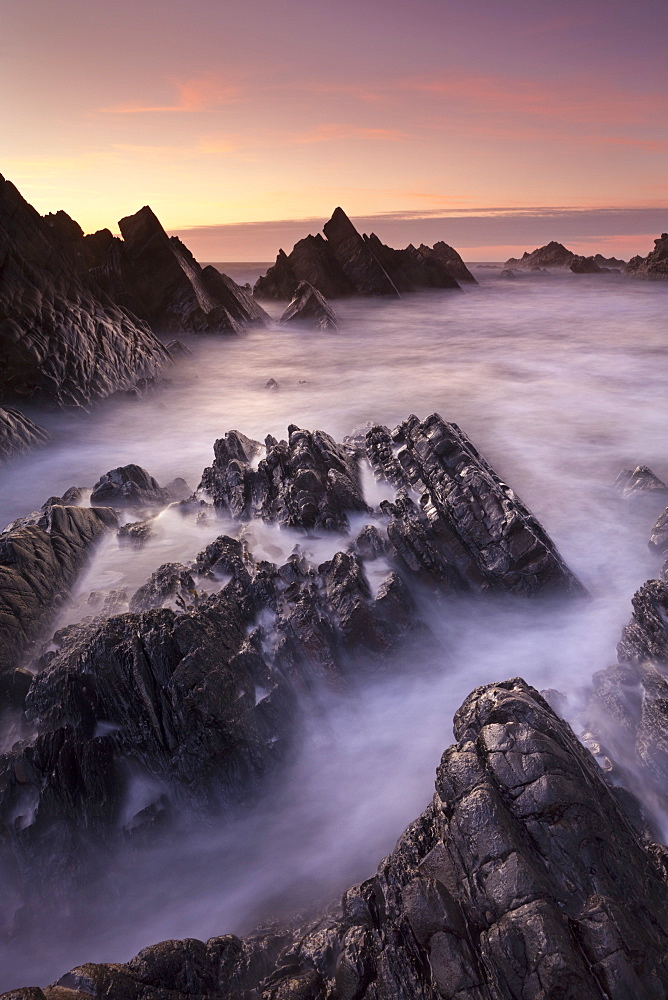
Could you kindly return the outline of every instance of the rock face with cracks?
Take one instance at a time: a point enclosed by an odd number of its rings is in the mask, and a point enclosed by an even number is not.
[[[458,284],[446,267],[435,256],[426,256],[412,246],[405,250],[395,250],[385,245],[374,235],[360,235],[341,208],[337,208],[323,228],[324,235],[309,236],[297,243],[289,255],[280,250],[275,264],[255,285],[254,292],[259,298],[292,299],[301,282],[306,281],[328,299],[355,295],[399,297],[402,293],[424,288],[459,288]]]
[[[25,399],[65,406],[85,405],[135,384],[138,379],[153,377],[169,362],[169,355],[145,322],[112,298],[92,278],[75,246],[84,241],[82,230],[67,216],[43,219],[21,196],[13,185],[0,176],[0,354],[4,360],[0,376],[0,400],[8,402]]]
[[[0,463],[6,460],[45,443],[49,438],[48,432],[31,420],[20,411],[12,407],[0,407]]]
[[[654,250],[650,251],[646,257],[636,256],[631,259],[626,266],[625,273],[638,277],[649,279],[668,279],[668,233],[663,233],[654,242]]]
[[[476,280],[457,251],[443,241],[439,241],[431,248],[423,244],[417,249],[424,257],[436,259],[445,266],[448,271],[454,279],[461,283],[477,284]]]
[[[117,527],[117,518],[112,510],[105,508],[92,509],[54,504],[45,506],[36,523],[24,524],[0,535],[0,685],[6,686],[13,671],[21,666],[33,643],[44,635],[89,556],[94,542],[106,531]]]
[[[146,948],[125,965],[84,965],[70,971],[52,988],[13,991],[15,1000],[56,1000],[65,989],[70,1000],[117,997],[127,1000],[183,1000],[194,995],[209,1000],[451,1000],[661,1000],[668,989],[668,891],[662,848],[647,847],[627,818],[594,759],[534,689],[518,679],[476,689],[455,715],[455,745],[445,752],[437,772],[434,800],[408,829],[372,877],[344,893],[342,904],[299,926],[270,926],[242,939],[229,935],[208,940],[167,941]]]
[[[294,297],[280,319],[281,324],[294,323],[302,323],[307,324],[320,331],[337,330],[339,325],[338,318],[322,294],[306,281],[302,281],[295,290]]]

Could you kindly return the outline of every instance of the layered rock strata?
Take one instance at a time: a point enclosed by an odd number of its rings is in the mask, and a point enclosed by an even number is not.
[[[49,433],[14,407],[0,407],[0,463],[6,460],[45,443],[49,438]]]
[[[281,324],[296,323],[305,323],[320,331],[337,330],[339,325],[338,318],[322,294],[306,281],[302,281],[297,287],[292,300],[280,319]]]
[[[275,265],[255,283],[254,294],[261,298],[291,300],[301,282],[306,281],[328,299],[355,295],[399,297],[402,293],[424,288],[459,288],[458,284],[447,269],[436,257],[423,255],[412,246],[405,250],[395,250],[385,245],[374,235],[360,235],[341,208],[337,208],[323,228],[324,235],[308,236],[297,243],[288,256],[280,249]]]
[[[476,689],[455,715],[455,745],[445,752],[438,770],[433,802],[407,830],[373,877],[344,893],[342,904],[299,926],[271,926],[242,939],[229,935],[204,941],[166,941],[145,949],[126,965],[80,965],[51,988],[13,991],[12,1000],[56,1000],[65,989],[71,1000],[122,996],[126,1000],[183,1000],[187,997],[280,1000],[540,1000],[565,996],[572,1000],[662,999],[668,989],[668,900],[665,849],[643,844],[594,760],[535,690],[519,679]]]

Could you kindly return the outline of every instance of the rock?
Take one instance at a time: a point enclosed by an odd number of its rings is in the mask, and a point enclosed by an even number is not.
[[[168,237],[152,210],[147,205],[134,215],[120,220],[119,225],[123,238],[120,260],[120,280],[132,309],[160,332],[225,333],[241,333],[250,323],[265,325],[268,318],[249,293],[211,266],[202,269],[190,252],[176,237]]]
[[[455,715],[455,745],[445,752],[437,772],[434,800],[404,834],[374,876],[345,892],[340,909],[333,906],[308,922],[266,928],[242,939],[229,935],[206,941],[166,941],[145,949],[127,965],[82,965],[58,981],[82,998],[169,996],[173,1000],[195,995],[217,1000],[229,997],[261,997],[265,1000],[421,1000],[523,1000],[662,997],[668,989],[668,889],[661,847],[645,847],[593,758],[535,690],[519,679],[476,689]],[[26,990],[21,1000],[34,1000]]]
[[[522,276],[511,268],[504,268],[500,273],[499,277],[503,279],[512,280],[516,279]]]
[[[652,279],[663,279],[668,278],[668,233],[662,233],[660,237],[654,241],[655,247],[646,257],[636,256],[629,261],[625,268],[625,273],[637,277]]]
[[[623,631],[621,640],[617,647],[618,656],[621,663],[634,664],[641,664],[645,662],[655,662],[668,666],[668,584],[659,580],[649,580],[635,594],[632,601],[634,612],[630,622]]]
[[[594,256],[585,257],[583,256],[578,256],[570,263],[569,268],[573,273],[580,274],[595,274],[607,272],[609,269],[601,266],[595,259]]]
[[[0,686],[13,669],[22,665],[35,641],[42,637],[53,621],[90,554],[95,540],[107,530],[117,527],[116,514],[107,508],[88,508],[53,505],[46,507],[38,523],[25,525],[0,534]]]
[[[146,470],[133,464],[111,470],[101,477],[95,485],[90,498],[91,506],[112,506],[118,508],[132,507],[137,508],[152,506],[164,507],[170,500],[168,494]]]
[[[430,248],[422,243],[418,249],[421,254],[426,257],[430,257],[437,260],[444,265],[449,273],[457,282],[478,284],[476,280],[457,251],[442,241],[438,241]]]
[[[0,463],[33,448],[44,444],[49,438],[48,432],[24,415],[21,411],[11,407],[0,407]]]
[[[265,384],[265,389],[269,390],[274,392],[280,390],[280,385],[274,378],[270,378]]]
[[[358,467],[355,456],[322,431],[308,432],[290,424],[288,442],[267,438],[266,455],[254,470],[251,463],[262,447],[234,430],[214,444],[215,465],[204,470],[200,487],[210,493],[217,508],[245,520],[255,516],[287,526],[305,529],[343,530],[348,526],[348,513],[369,511],[362,493]]]
[[[187,567],[177,563],[167,563],[160,566],[143,586],[139,588],[131,598],[129,604],[129,609],[132,613],[161,607],[170,599],[174,599],[182,605],[185,611],[185,601],[197,602],[197,595],[194,581]]]
[[[614,486],[624,499],[637,496],[645,496],[660,497],[668,492],[668,488],[647,466],[639,466],[632,470],[623,469],[615,481]]]
[[[505,264],[505,268],[530,268],[534,267],[545,268],[557,267],[561,268],[570,267],[571,263],[577,259],[577,255],[556,241],[551,241],[550,243],[531,252],[526,251],[520,259],[514,258],[508,259]]]
[[[308,236],[297,243],[289,256],[280,249],[275,265],[255,283],[254,294],[260,297],[276,299],[293,299],[300,282],[307,282],[327,299],[356,295],[399,297],[402,293],[424,288],[459,288],[458,284],[443,264],[434,256],[425,256],[412,246],[402,251],[395,250],[381,243],[375,235],[360,235],[341,208],[337,208],[323,228],[324,235]]]
[[[668,507],[662,514],[661,514],[652,530],[649,543],[650,548],[657,551],[662,554],[668,553]]]
[[[320,292],[306,281],[302,281],[295,290],[294,297],[280,319],[281,324],[300,322],[308,323],[317,330],[325,331],[338,329],[339,322],[336,315]]]
[[[495,590],[529,596],[552,593],[584,594],[583,587],[562,560],[546,532],[507,484],[503,483],[456,424],[448,423],[435,413],[422,422],[412,415],[391,433],[380,425],[366,433],[367,455],[377,477],[386,480],[402,491],[394,504],[385,501],[381,506],[390,519],[387,532],[404,567],[427,581],[431,580],[447,593],[470,590]],[[411,491],[419,497],[419,509],[409,495]]]
[[[0,378],[0,400],[10,402],[21,399],[52,402],[59,406],[87,405],[135,383],[138,378],[155,376],[169,361],[169,354],[144,322],[122,305],[115,304],[91,277],[81,257],[72,248],[77,237],[69,223],[64,224],[59,212],[51,222],[41,218],[10,183],[0,176],[0,354],[4,360]]]
[[[172,357],[185,356],[192,356],[193,352],[185,344],[179,340],[173,340],[166,345],[167,349]]]
[[[186,481],[181,477],[177,477],[170,481],[162,488],[170,502],[180,502],[188,499],[193,495],[193,491]]]
[[[596,254],[593,259],[599,266],[612,269],[625,267],[626,263],[624,260],[613,257],[607,258],[600,254]]]

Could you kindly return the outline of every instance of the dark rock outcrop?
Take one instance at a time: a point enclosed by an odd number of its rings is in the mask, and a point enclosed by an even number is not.
[[[654,249],[644,258],[639,255],[632,258],[626,266],[625,273],[637,277],[651,279],[663,279],[668,278],[668,233],[662,233],[660,237],[654,241],[655,245]]]
[[[652,530],[649,542],[650,548],[662,554],[668,554],[668,508],[659,516],[659,517]]]
[[[88,558],[94,541],[107,529],[118,527],[114,511],[104,508],[95,509],[47,504],[36,523],[22,525],[0,535],[0,686],[4,683],[14,669],[21,666],[33,643],[44,635]]]
[[[166,941],[145,949],[126,965],[83,965],[58,981],[71,999],[106,998],[184,1000],[188,997],[287,1000],[567,1000],[662,998],[668,989],[668,890],[663,848],[644,846],[594,760],[536,691],[518,679],[477,689],[455,715],[456,744],[446,751],[438,768],[433,802],[407,830],[373,877],[345,892],[341,905],[300,926],[271,926],[242,939],[230,935],[208,940]],[[14,991],[20,1000],[49,997],[49,991]]]
[[[373,427],[367,434],[367,454],[377,477],[386,480],[402,491],[394,504],[387,502],[381,505],[391,519],[387,529],[389,537],[405,567],[445,591],[492,590],[529,596],[541,593],[584,593],[583,588],[562,560],[547,533],[506,483],[502,482],[457,425],[444,421],[437,413],[422,421],[412,415],[391,433],[384,426]],[[411,491],[419,498],[419,508],[410,497]]]
[[[644,584],[632,599],[634,612],[630,622],[623,630],[622,637],[617,649],[619,659],[621,663],[640,664],[647,662],[659,662],[668,668],[668,584],[659,580],[650,580]]]
[[[550,243],[531,252],[526,251],[521,258],[509,258],[505,264],[505,268],[530,268],[534,267],[545,268],[567,268],[578,256],[556,241],[551,241]]]
[[[470,283],[477,284],[476,280],[457,251],[443,241],[439,241],[431,248],[422,243],[418,249],[421,254],[425,257],[432,258],[437,260],[444,265],[453,278],[460,283]]]
[[[292,425],[288,429],[288,441],[279,442],[269,436],[266,440],[266,455],[254,470],[251,460],[262,451],[262,446],[234,430],[214,444],[214,465],[204,470],[200,486],[211,494],[215,507],[243,520],[255,516],[287,526],[307,529],[340,530],[348,525],[348,512],[366,512],[368,508],[362,493],[356,458],[353,454],[322,431],[309,432]]]
[[[309,236],[297,243],[288,256],[280,249],[275,265],[255,283],[254,293],[261,298],[292,299],[301,282],[306,281],[328,299],[353,295],[399,297],[402,293],[424,288],[459,288],[458,283],[442,263],[434,257],[424,255],[411,246],[405,250],[395,250],[385,245],[374,235],[360,235],[341,208],[337,208],[323,228],[324,235]]]
[[[302,281],[295,290],[294,297],[280,319],[281,324],[300,322],[306,323],[321,331],[337,330],[339,323],[338,318],[322,294],[306,281]]]
[[[48,432],[24,415],[21,411],[11,407],[0,407],[0,463],[8,459],[45,443],[49,438]]]
[[[4,360],[0,374],[0,400],[10,402],[20,399],[46,400],[61,406],[85,405],[133,385],[138,378],[154,376],[169,360],[169,354],[144,322],[122,305],[114,303],[85,270],[72,245],[83,238],[58,216],[42,220],[11,183],[0,177],[0,354]]]
[[[119,256],[119,282],[131,308],[159,332],[240,333],[252,323],[265,325],[268,318],[249,292],[212,266],[202,269],[185,245],[175,237],[169,237],[150,208],[146,206],[134,215],[120,220],[119,225],[123,238]]]
[[[609,268],[603,267],[595,260],[594,256],[585,257],[583,256],[578,256],[569,264],[569,269],[576,274],[596,274],[608,272]]]
[[[645,497],[662,497],[668,494],[668,487],[646,466],[637,466],[634,470],[622,469],[614,483],[615,488],[624,499],[638,496]]]
[[[102,476],[94,486],[90,499],[91,506],[98,506],[123,508],[127,507],[138,508],[153,506],[164,506],[171,501],[169,495],[145,469],[134,464],[111,470]]]

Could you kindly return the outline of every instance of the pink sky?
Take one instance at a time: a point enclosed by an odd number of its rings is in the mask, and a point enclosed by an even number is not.
[[[433,243],[434,217],[444,216],[441,238],[459,245],[467,259],[497,259],[560,235],[544,207],[560,211],[564,240],[581,252],[646,253],[654,236],[668,228],[665,38],[668,34],[668,7],[651,0],[629,4],[616,1],[472,0],[465,5],[444,0],[337,0],[336,4],[319,0],[192,0],[187,6],[173,0],[117,0],[113,5],[71,0],[24,0],[3,10],[1,81],[6,96],[0,169],[42,213],[62,207],[91,232],[149,203],[169,231],[189,232],[194,252],[209,259],[269,259],[276,253],[276,227],[255,225],[286,220],[325,220],[339,203],[351,216],[374,220],[379,236],[392,216],[394,245],[422,239]],[[545,226],[544,231],[516,225],[519,216]],[[611,211],[619,212],[619,230],[610,231]],[[477,220],[488,211],[488,232]],[[573,223],[573,210],[590,213]],[[485,209],[503,205],[506,214]]]

